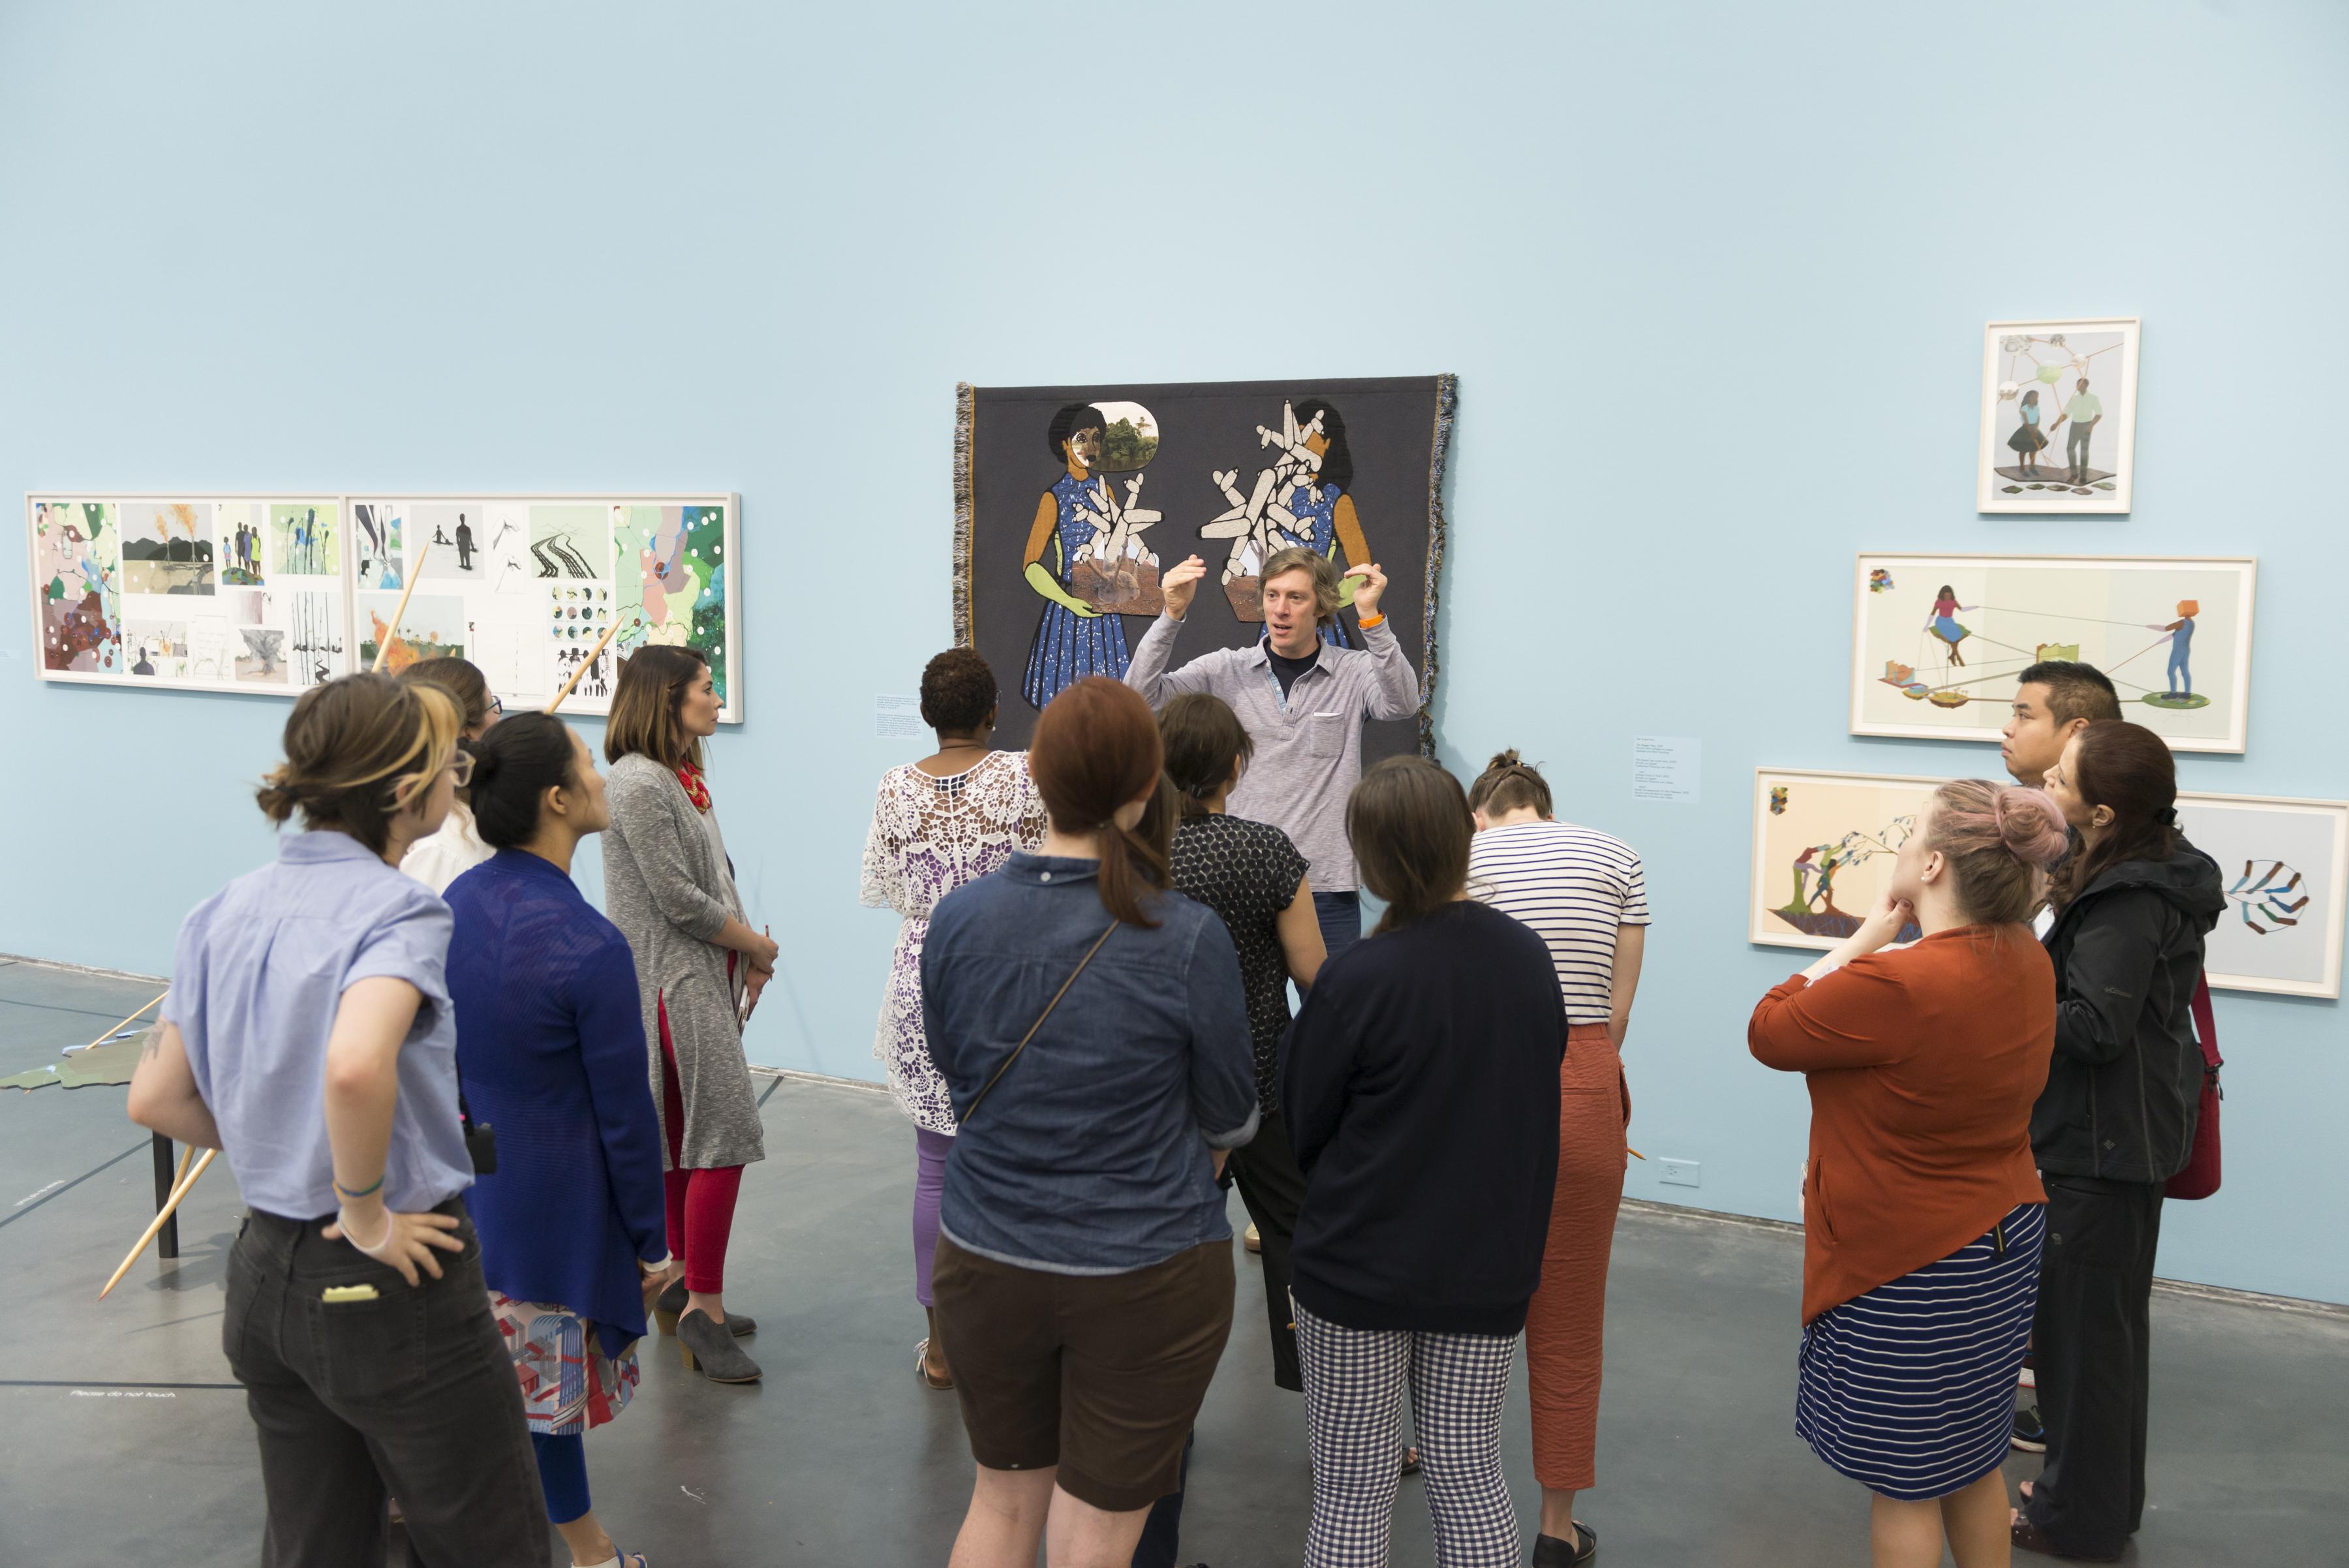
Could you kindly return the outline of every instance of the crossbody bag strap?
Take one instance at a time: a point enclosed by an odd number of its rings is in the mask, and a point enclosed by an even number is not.
[[[1026,1033],[988,1080],[959,1119],[958,1127],[967,1127],[981,1104],[1015,1062],[1071,987],[1121,922],[1113,919],[1049,1002]]]

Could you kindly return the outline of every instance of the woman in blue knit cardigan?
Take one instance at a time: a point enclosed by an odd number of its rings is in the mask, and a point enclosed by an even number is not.
[[[578,1564],[646,1568],[642,1555],[622,1557],[591,1511],[582,1436],[625,1408],[638,1380],[634,1345],[647,1328],[643,1279],[667,1262],[659,1126],[646,1072],[647,1050],[634,964],[619,929],[589,905],[568,874],[578,840],[609,825],[603,784],[585,744],[551,715],[509,717],[475,743],[471,809],[494,857],[457,878],[445,895],[455,918],[447,975],[457,1020],[459,1079],[472,1120],[495,1129],[498,1165],[469,1194],[494,1308],[521,1384],[549,1513]]]

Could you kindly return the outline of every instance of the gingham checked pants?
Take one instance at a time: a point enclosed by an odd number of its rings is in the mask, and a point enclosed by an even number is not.
[[[1305,1568],[1386,1568],[1402,1452],[1401,1404],[1408,1386],[1439,1568],[1516,1568],[1521,1542],[1498,1451],[1502,1414],[1516,1343],[1515,1336],[1354,1329],[1318,1318],[1299,1303],[1295,1314],[1309,1434],[1315,1499],[1304,1560]]]

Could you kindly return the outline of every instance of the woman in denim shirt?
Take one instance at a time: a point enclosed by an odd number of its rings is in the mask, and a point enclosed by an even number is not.
[[[1234,1290],[1229,1229],[1216,1178],[1226,1149],[1247,1143],[1258,1123],[1248,1023],[1233,940],[1212,912],[1167,888],[1165,844],[1143,842],[1134,830],[1161,780],[1161,742],[1146,703],[1120,682],[1088,677],[1056,696],[1037,724],[1029,762],[1050,823],[1042,847],[948,895],[936,907],[921,962],[926,1036],[961,1127],[947,1166],[934,1282],[936,1313],[978,1473],[954,1554],[961,1565],[1031,1564],[1049,1520],[1055,1560],[1123,1561],[1133,1552],[1151,1503],[1176,1489],[1183,1445],[1230,1331]]]

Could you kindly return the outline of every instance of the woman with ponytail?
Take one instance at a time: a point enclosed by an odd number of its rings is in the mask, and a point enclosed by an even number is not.
[[[1474,817],[1458,781],[1433,763],[1412,755],[1381,762],[1350,794],[1346,832],[1365,883],[1388,907],[1373,934],[1324,962],[1282,1047],[1278,1092],[1287,1131],[1306,1183],[1291,1259],[1293,1300],[1314,1471],[1314,1502],[1304,1560],[1309,1568],[1386,1562],[1402,1452],[1399,1418],[1405,1387],[1443,1568],[1516,1562],[1519,1536],[1497,1449],[1516,1341],[1540,1275],[1557,1164],[1560,1064],[1568,1023],[1547,948],[1531,929],[1466,893]]]
[[[257,794],[262,812],[281,826],[299,812],[305,830],[281,836],[276,858],[195,908],[181,927],[161,1023],[129,1086],[131,1119],[183,1142],[223,1150],[249,1213],[229,1257],[222,1345],[257,1428],[267,1511],[264,1560],[276,1564],[375,1568],[387,1561],[388,1488],[401,1497],[413,1554],[434,1563],[547,1565],[550,1555],[521,1395],[490,1303],[481,1250],[462,1197],[475,1176],[460,1116],[454,1023],[445,976],[452,925],[446,903],[398,869],[407,850],[439,829],[472,763],[458,747],[460,711],[439,688],[360,673],[309,689],[295,704],[284,733],[285,760]]]
[[[579,843],[610,826],[605,786],[585,742],[554,716],[533,711],[505,721],[476,742],[471,798],[477,830],[493,856],[457,878],[445,894],[455,921],[447,981],[456,1013],[458,1065],[471,1114],[501,1133],[502,1159],[473,1189],[486,1280],[521,1388],[547,1512],[580,1568],[644,1568],[641,1555],[621,1555],[591,1511],[583,1437],[626,1408],[639,1380],[635,1343],[646,1332],[645,1282],[667,1263],[659,1119],[650,1095],[639,994],[629,947],[616,927],[587,903],[569,874]]]
[[[1028,763],[1049,819],[1042,844],[936,903],[920,958],[925,1033],[959,1127],[947,1166],[933,1276],[934,1306],[978,1470],[971,1505],[952,1554],[958,1568],[1028,1568],[1050,1523],[1054,1562],[1123,1563],[1132,1557],[1152,1502],[1177,1490],[1185,1440],[1229,1333],[1235,1291],[1229,1230],[1216,1175],[1227,1150],[1249,1141],[1258,1123],[1247,1012],[1233,940],[1211,911],[1168,888],[1167,844],[1135,831],[1161,784],[1162,744],[1146,703],[1121,682],[1092,676],[1060,691],[1037,722]]]
[[[1257,1137],[1232,1155],[1230,1165],[1260,1246],[1276,1386],[1296,1392],[1303,1389],[1288,1299],[1290,1246],[1305,1182],[1280,1122],[1277,1079],[1278,1043],[1289,1022],[1288,983],[1309,991],[1325,956],[1305,857],[1279,827],[1227,815],[1226,803],[1247,768],[1253,743],[1234,711],[1216,695],[1195,693],[1174,697],[1158,713],[1166,775],[1180,805],[1170,862],[1174,888],[1216,912],[1236,944],[1247,1007],[1261,1121]]]
[[[2175,764],[2167,743],[2149,729],[2117,720],[2090,723],[2073,737],[2044,781],[2081,845],[2054,888],[2054,920],[2044,940],[2055,973],[2054,1063],[2031,1119],[2032,1142],[2048,1194],[2050,1238],[2040,1279],[2033,1361],[2046,1465],[2013,1521],[2014,1543],[2054,1555],[2107,1560],[2120,1556],[2144,1510],[2150,1289],[2166,1181],[2188,1163],[2197,1127],[2203,1062],[2189,1016],[2209,934],[2225,908],[2220,871],[2177,830]]]
[[[1749,1048],[1764,1065],[1805,1074],[1813,1110],[1803,1201],[1806,1243],[1796,1430],[1828,1466],[1870,1489],[1873,1561],[1880,1568],[1939,1564],[1945,1541],[1961,1568],[2007,1561],[2008,1502],[1999,1468],[2008,1449],[2017,1375],[2031,1330],[2046,1206],[2028,1137],[2031,1106],[2045,1080],[2056,1030],[2054,973],[2027,924],[2068,844],[2060,806],[2044,792],[1962,779],[1940,785],[1896,857],[1887,891],[1856,931],[1808,969],[1769,991],[1750,1020]],[[1911,919],[1925,934],[1904,949],[1889,945]]]
[[[1468,791],[1477,826],[1469,865],[1472,894],[1530,927],[1548,947],[1567,1010],[1570,1033],[1560,1075],[1559,1159],[1540,1288],[1530,1303],[1526,1341],[1535,1471],[1543,1497],[1533,1561],[1540,1567],[1587,1561],[1596,1551],[1596,1532],[1572,1516],[1577,1496],[1594,1485],[1607,1279],[1628,1158],[1629,1094],[1620,1055],[1640,971],[1650,915],[1640,857],[1626,844],[1609,836],[1554,819],[1549,784],[1511,749],[1496,754]]]

